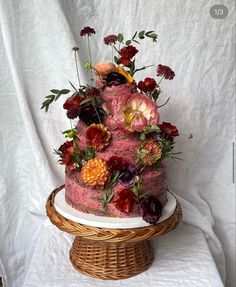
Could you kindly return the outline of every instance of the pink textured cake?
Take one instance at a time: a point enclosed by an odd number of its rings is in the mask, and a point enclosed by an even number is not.
[[[99,190],[89,189],[85,186],[78,172],[66,173],[65,178],[65,186],[66,202],[82,212],[91,213],[98,215],[102,215],[122,217],[127,217],[140,216],[140,212],[138,204],[130,213],[119,211],[112,203],[108,205],[106,210],[103,209],[102,204],[102,194]],[[98,152],[97,156],[107,161],[111,156],[119,156],[124,158],[131,164],[135,166],[135,155],[134,151],[139,142],[137,136],[132,134],[128,135],[119,130],[111,131],[112,139],[110,144],[104,152]],[[167,198],[166,171],[163,163],[160,168],[156,170],[152,167],[146,167],[140,175],[142,182],[142,189],[146,191],[148,194],[156,196],[161,202],[163,207],[165,205]],[[77,130],[80,136],[80,147],[86,147],[86,140],[84,135],[87,127],[82,123],[78,123]],[[122,184],[118,182],[113,189],[114,197],[116,199],[116,193],[122,190]]]
[[[154,224],[159,220],[167,200],[166,168],[162,161],[167,158],[174,158],[174,138],[179,135],[177,128],[170,123],[164,122],[160,123],[158,101],[161,91],[160,84],[163,78],[171,81],[175,75],[170,67],[159,64],[156,69],[157,77],[161,77],[158,83],[154,78],[146,78],[136,83],[134,76],[137,72],[152,66],[136,67],[135,55],[138,53],[138,49],[132,45],[146,38],[156,42],[157,35],[152,31],[141,31],[135,33],[131,39],[124,40],[123,34],[111,35],[104,38],[104,43],[110,46],[116,54],[112,63],[108,62],[92,65],[91,48],[89,46],[89,59],[85,66],[90,74],[90,83],[82,85],[80,80],[78,66],[78,47],[73,48],[76,64],[79,87],[70,83],[74,90],[65,89],[61,90],[53,89],[41,106],[47,111],[51,103],[55,101],[62,95],[73,92],[66,100],[63,106],[70,121],[71,128],[63,133],[68,140],[54,152],[60,157],[59,162],[65,165],[65,199],[68,204],[81,212],[110,217],[141,217],[148,222]],[[90,45],[89,38],[96,34],[94,28],[86,27],[81,30],[80,36],[88,38],[87,44]],[[95,74],[97,78],[94,86],[94,79]]]

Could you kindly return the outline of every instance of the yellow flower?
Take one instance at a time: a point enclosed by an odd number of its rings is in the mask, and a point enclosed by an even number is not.
[[[85,185],[91,188],[99,189],[103,189],[103,188],[109,177],[109,171],[105,161],[99,158],[95,158],[90,160],[85,164],[81,170],[81,178]]]
[[[127,73],[121,65],[118,65],[117,72],[125,77],[128,82],[131,83],[134,81],[134,78]]]

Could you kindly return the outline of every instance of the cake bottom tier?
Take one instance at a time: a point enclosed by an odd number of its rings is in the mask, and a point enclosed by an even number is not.
[[[135,204],[133,210],[129,213],[122,212],[118,210],[112,202],[108,204],[105,210],[102,206],[102,198],[103,192],[100,190],[90,189],[83,185],[80,179],[79,173],[75,172],[74,173],[66,174],[65,181],[65,198],[67,203],[76,209],[82,212],[87,213],[93,214],[101,216],[120,217],[135,217],[140,216],[139,204]],[[167,201],[167,193],[166,176],[165,167],[163,164],[158,170],[154,171],[150,171],[148,168],[142,172],[141,178],[142,180],[142,191],[149,195],[153,195],[159,199],[164,207]],[[124,188],[119,182],[113,189],[114,198],[116,197],[116,193],[120,190]]]

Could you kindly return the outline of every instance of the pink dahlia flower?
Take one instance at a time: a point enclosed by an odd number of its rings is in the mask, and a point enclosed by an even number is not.
[[[106,106],[106,111],[112,115],[112,124],[114,128],[114,123],[117,128],[125,130],[132,132],[136,131],[137,132],[141,132],[146,127],[151,124],[157,125],[159,121],[159,115],[157,111],[158,107],[156,103],[151,100],[150,98],[145,95],[138,93],[134,93],[128,94],[124,97],[124,95],[118,96]]]

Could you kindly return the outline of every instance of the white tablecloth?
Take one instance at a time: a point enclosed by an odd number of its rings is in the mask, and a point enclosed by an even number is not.
[[[47,221],[41,231],[40,234],[23,287],[76,287],[128,287],[157,287],[175,287],[179,286],[188,287],[222,287],[223,285],[204,237],[200,229],[183,223],[175,230],[160,238],[152,240],[155,252],[155,260],[151,267],[145,272],[128,279],[115,281],[105,281],[91,278],[81,274],[73,268],[69,260],[69,251],[73,238],[66,233],[60,231],[48,221]]]

